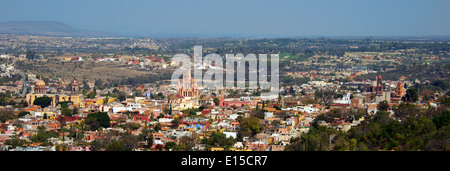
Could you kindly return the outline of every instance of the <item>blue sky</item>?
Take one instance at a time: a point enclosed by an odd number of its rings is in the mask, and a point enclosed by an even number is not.
[[[148,0],[77,0],[72,1],[50,0],[0,0],[0,21],[57,21],[65,23],[75,28],[110,32],[133,33],[141,33],[151,35],[238,35],[242,36],[251,35],[266,35],[287,37],[292,36],[412,36],[435,35],[450,35],[450,1],[446,0],[311,0],[229,0],[225,1],[203,0],[160,0],[156,1]]]

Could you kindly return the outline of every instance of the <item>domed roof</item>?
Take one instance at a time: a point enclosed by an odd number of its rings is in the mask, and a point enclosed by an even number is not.
[[[169,95],[169,100],[176,100],[177,98],[177,96],[175,95],[171,95],[170,97]]]
[[[40,79],[36,82],[36,86],[45,86],[45,82],[41,79],[43,78],[41,76]]]

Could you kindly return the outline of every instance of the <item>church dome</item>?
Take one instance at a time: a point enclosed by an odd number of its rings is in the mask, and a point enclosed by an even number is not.
[[[43,78],[41,76],[40,79],[36,82],[36,86],[45,86],[45,82],[41,79]]]
[[[169,95],[169,100],[177,100],[177,96],[175,95],[171,95],[170,97]]]

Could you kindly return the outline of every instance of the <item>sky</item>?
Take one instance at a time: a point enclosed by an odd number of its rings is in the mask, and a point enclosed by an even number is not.
[[[119,33],[136,33],[154,36],[179,36],[192,35],[215,36],[271,36],[286,37],[319,36],[409,36],[450,35],[450,0],[444,0],[226,0],[128,0],[75,0],[71,1],[61,0],[0,0],[0,21],[55,21],[62,22],[74,28]]]

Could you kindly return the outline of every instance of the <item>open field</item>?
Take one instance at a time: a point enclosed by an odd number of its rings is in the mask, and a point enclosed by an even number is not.
[[[34,74],[41,75],[53,79],[76,79],[80,81],[87,80],[101,80],[104,82],[118,82],[124,79],[129,78],[140,77],[148,75],[150,77],[153,75],[160,75],[165,72],[172,72],[167,70],[151,71],[142,71],[138,70],[136,66],[132,65],[127,65],[122,63],[106,62],[80,61],[75,62],[40,62],[28,63],[24,62],[18,65],[19,68],[21,68],[27,72],[36,73]]]

